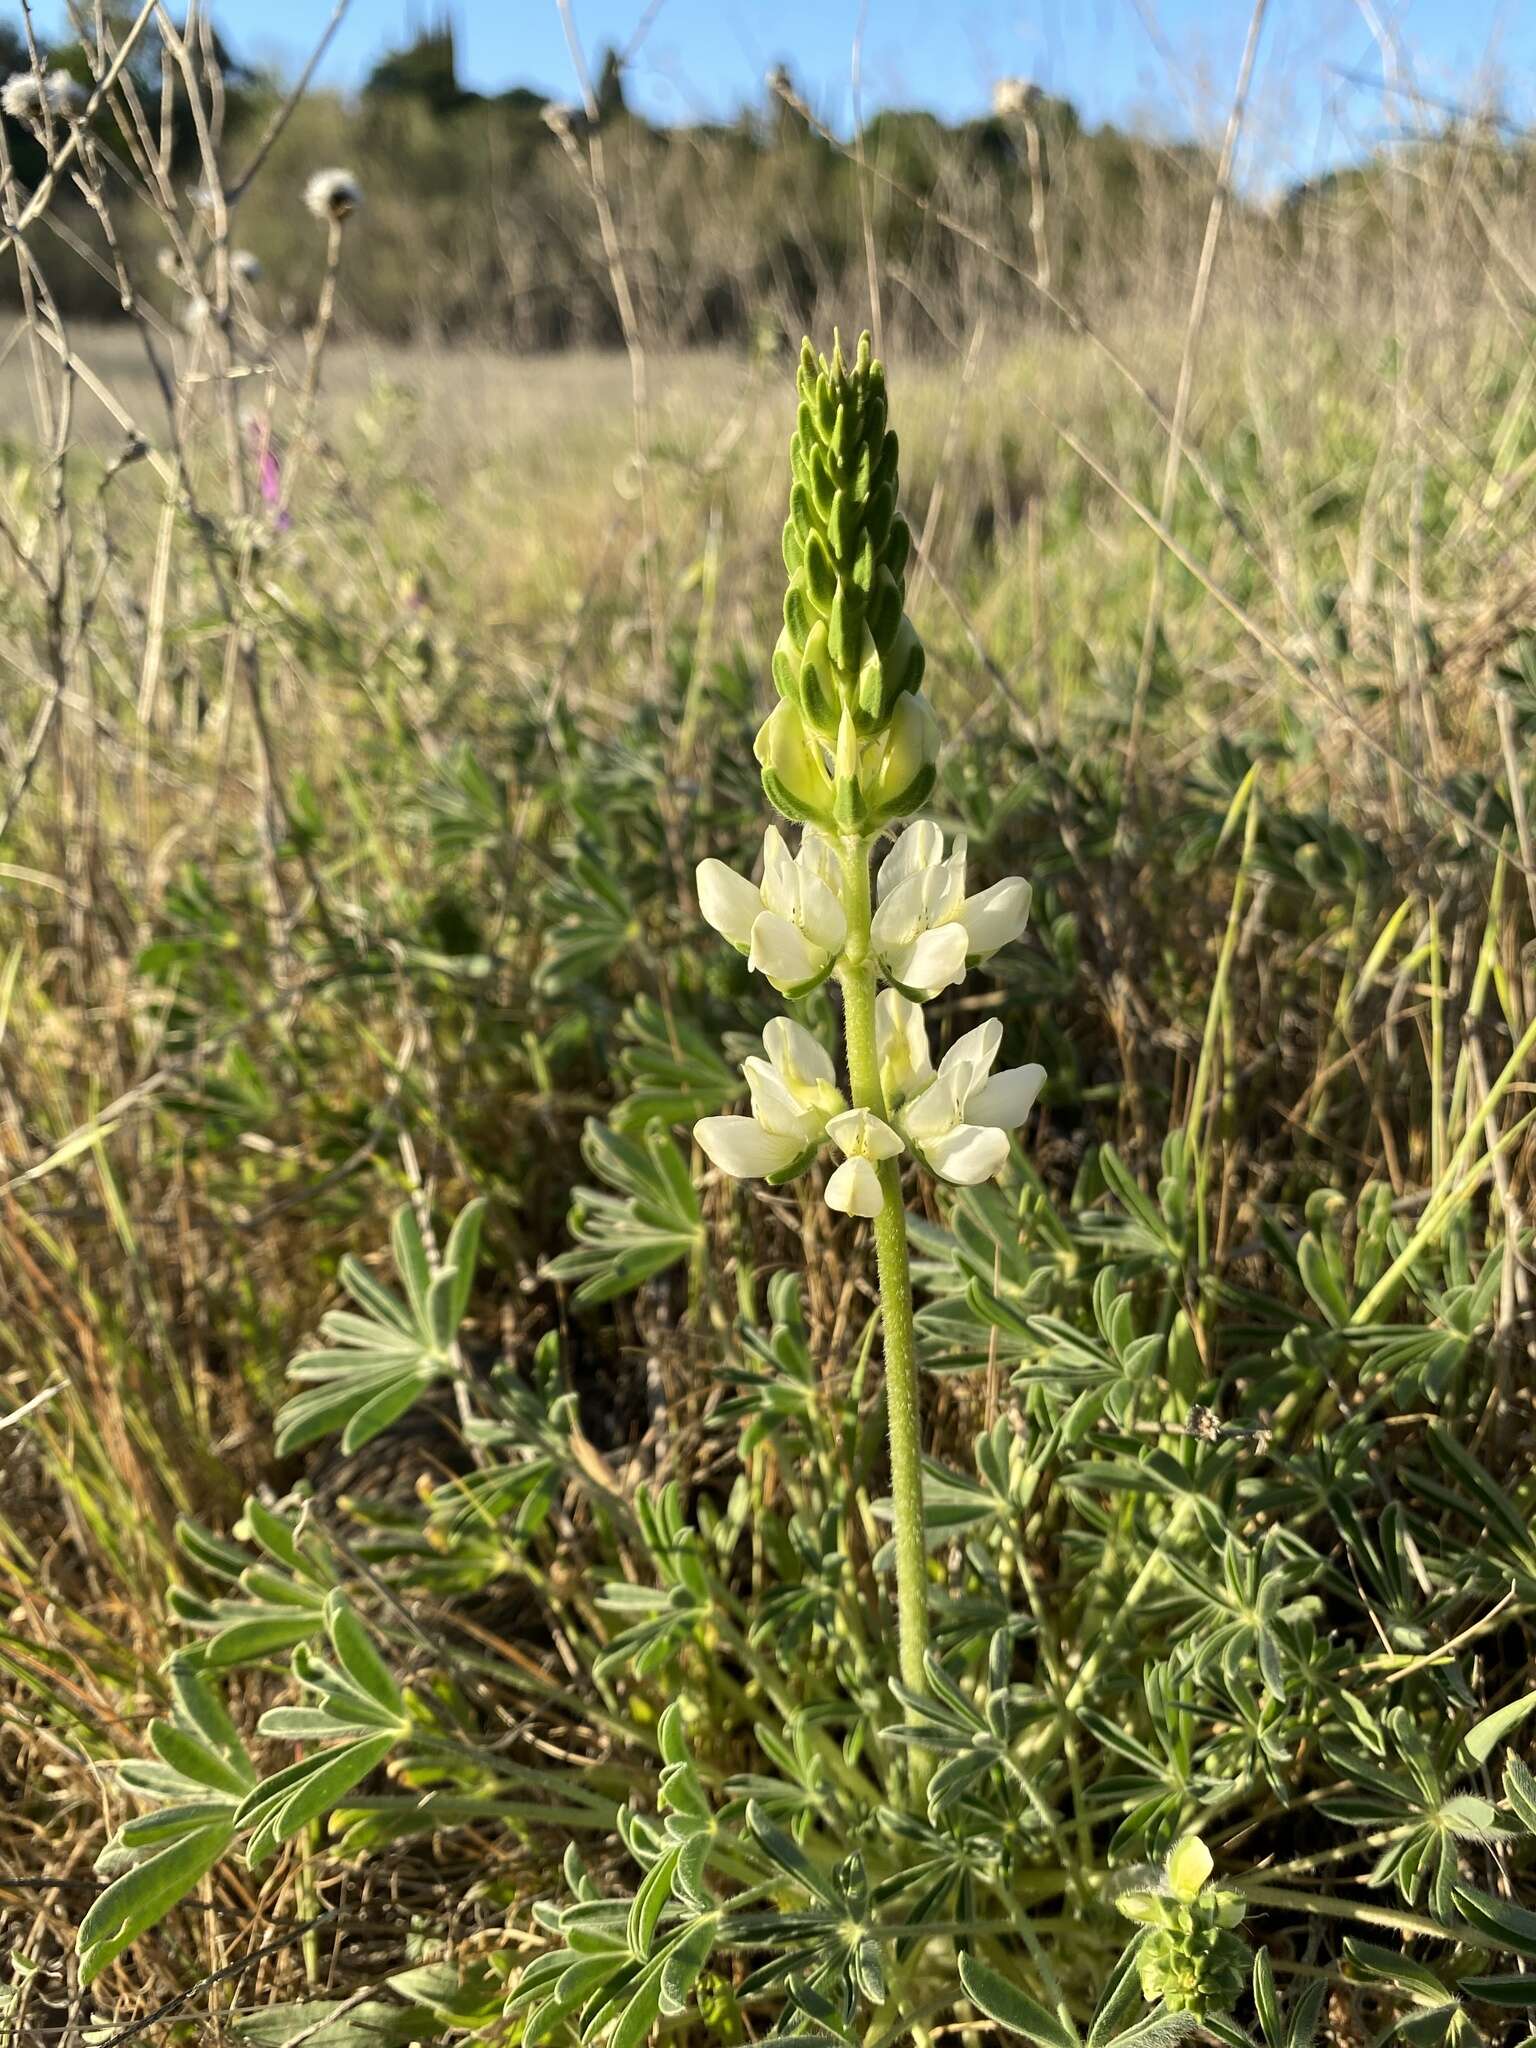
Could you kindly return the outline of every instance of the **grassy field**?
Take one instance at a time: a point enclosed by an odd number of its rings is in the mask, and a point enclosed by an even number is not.
[[[1453,319],[1437,294],[1329,315],[1235,267],[1198,323],[1150,298],[1089,332],[1041,320],[887,365],[912,550],[904,593],[946,739],[928,814],[967,835],[975,887],[1018,872],[1035,890],[1026,938],[928,1006],[942,1040],[996,1017],[1009,1063],[1042,1062],[1047,1084],[995,1185],[908,1175],[936,1657],[920,1693],[897,1669],[880,1324],[870,1232],[824,1206],[822,1170],[784,1188],[726,1180],[690,1139],[694,1120],[740,1102],[739,1062],[780,1004],[700,918],[694,869],[708,855],[751,870],[768,816],[752,755],[782,613],[794,360],[786,350],[536,356],[278,339],[241,320],[158,337],[171,405],[134,329],[18,324],[0,372],[0,1805],[0,2039],[308,2042],[825,2038],[874,2048],[1008,2027],[1050,2048],[1111,2042],[1495,2041],[1530,1999],[1532,1779],[1531,1055],[1536,861],[1526,816],[1536,701],[1536,408],[1528,321],[1500,295]],[[839,1012],[829,983],[793,1010],[830,1047]]]

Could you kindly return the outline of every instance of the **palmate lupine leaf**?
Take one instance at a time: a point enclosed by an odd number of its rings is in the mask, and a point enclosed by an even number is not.
[[[968,1953],[961,1956],[958,1970],[966,1995],[983,2013],[1010,2032],[1020,2034],[1040,2048],[1081,2048],[1076,2032],[1019,1987]]]
[[[361,1622],[340,1593],[333,1593],[326,1602],[326,1627],[334,1662],[302,1646],[295,1654],[293,1669],[311,1704],[269,1710],[258,1725],[262,1735],[298,1741],[331,1743],[335,1745],[304,1756],[247,1790],[234,1817],[236,1828],[249,1831],[245,1851],[248,1863],[259,1864],[281,1843],[336,1806],[409,1732],[409,1722],[398,1685]]]
[[[189,1658],[176,1657],[168,1668],[173,1700],[172,1719],[152,1721],[148,1733],[154,1758],[124,1763],[118,1776],[127,1788],[156,1803],[156,1810],[120,1826],[97,1862],[102,1873],[120,1872],[90,1907],[77,1937],[82,1983],[87,1984],[199,1883],[236,1837],[240,1804],[256,1781],[256,1771],[224,1706]]]
[[[581,1151],[588,1168],[615,1193],[583,1186],[574,1190],[568,1224],[576,1246],[544,1264],[543,1271],[551,1280],[579,1282],[574,1298],[578,1306],[594,1306],[635,1290],[648,1279],[694,1253],[702,1243],[702,1216],[687,1164],[669,1134],[658,1125],[639,1139],[624,1135],[591,1118],[584,1127]]]
[[[448,2031],[451,2020],[420,2005],[392,2005],[376,1998],[357,2003],[350,1997],[344,2000],[306,2000],[233,2016],[230,2025],[235,2038],[256,2048],[287,2048],[288,2043],[302,2043],[302,2048],[412,2048],[412,2044],[435,2039]]]
[[[617,1060],[630,1091],[612,1111],[612,1126],[623,1133],[642,1133],[653,1121],[669,1125],[692,1122],[723,1109],[743,1093],[741,1074],[723,1058],[713,1038],[685,1016],[669,1017],[652,997],[642,996],[623,1014],[618,1031],[625,1044]]]
[[[539,905],[549,926],[543,956],[533,978],[536,991],[545,996],[567,995],[611,966],[640,935],[640,926],[628,891],[594,844],[584,841],[571,849],[568,868],[545,889]]]
[[[210,1667],[232,1668],[289,1651],[323,1631],[326,1599],[337,1577],[327,1550],[313,1528],[301,1535],[298,1512],[287,1514],[252,1497],[246,1500],[241,1533],[248,1533],[260,1550],[257,1558],[184,1517],[175,1528],[178,1547],[200,1571],[229,1589],[209,1601],[180,1586],[170,1589],[169,1604],[177,1618],[206,1637],[199,1661]]]
[[[397,1211],[393,1228],[394,1259],[406,1298],[397,1297],[354,1258],[343,1259],[340,1278],[361,1313],[332,1309],[321,1321],[325,1348],[304,1352],[293,1360],[288,1373],[308,1389],[287,1402],[277,1417],[275,1449],[280,1457],[340,1429],[342,1449],[351,1453],[400,1418],[428,1388],[455,1372],[455,1342],[472,1284],[485,1203],[476,1199],[460,1214],[449,1237],[442,1266],[433,1273],[417,1222],[408,1205]]]

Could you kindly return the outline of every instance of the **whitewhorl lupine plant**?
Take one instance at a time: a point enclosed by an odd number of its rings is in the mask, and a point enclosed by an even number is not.
[[[889,424],[885,375],[865,334],[850,365],[837,344],[829,361],[804,343],[797,376],[798,402],[783,550],[789,581],[772,673],[780,701],[758,734],[755,749],[767,798],[802,834],[793,856],[776,827],[765,833],[760,883],[708,858],[697,870],[702,913],[786,998],[802,998],[834,974],[842,993],[846,1095],[825,1049],[800,1025],[777,1019],[764,1034],[766,1058],[744,1063],[752,1113],[701,1119],[694,1134],[709,1159],[727,1174],[781,1183],[805,1173],[830,1146],[839,1159],[824,1188],[828,1206],[874,1223],[890,1431],[901,1671],[912,1692],[926,1690],[927,1586],[913,1302],[901,1184],[903,1161],[915,1160],[950,1182],[973,1185],[997,1174],[1045,1079],[1038,1065],[993,1073],[1003,1033],[994,1019],[963,1035],[933,1067],[922,1004],[1023,933],[1031,888],[1016,876],[968,896],[964,839],[946,855],[941,830],[915,818],[933,790],[941,731],[922,690],[925,653],[904,608],[910,531],[898,508],[898,437]],[[897,835],[871,891],[871,854],[892,830]]]

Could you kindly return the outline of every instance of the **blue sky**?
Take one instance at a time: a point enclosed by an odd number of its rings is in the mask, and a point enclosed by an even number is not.
[[[650,21],[630,75],[631,101],[654,119],[673,120],[728,113],[761,96],[764,72],[785,60],[819,109],[843,130],[849,122],[851,51],[862,14],[865,106],[925,104],[952,118],[984,108],[996,76],[1020,73],[1075,101],[1091,121],[1136,122],[1169,133],[1209,132],[1223,121],[1250,14],[1249,0],[659,0],[649,0]],[[1535,107],[1536,5],[1520,0],[1271,0],[1255,85],[1248,171],[1261,182],[1280,181],[1361,152],[1410,118],[1403,105],[1384,105],[1380,89],[1348,77],[1381,78],[1383,60],[1367,14],[1394,39],[1420,93],[1464,98],[1494,84],[1510,112],[1524,119]],[[555,0],[451,0],[465,82],[488,92],[525,82],[558,97],[574,97],[572,70]],[[217,0],[212,10],[239,54],[295,70],[328,6],[321,0]],[[341,87],[359,83],[376,57],[440,10],[440,0],[354,0],[320,76]],[[648,0],[571,0],[578,30],[587,49],[629,42],[648,12]]]

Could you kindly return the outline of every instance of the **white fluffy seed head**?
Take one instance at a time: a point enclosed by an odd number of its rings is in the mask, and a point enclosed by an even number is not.
[[[993,110],[996,117],[1003,119],[1022,114],[1030,110],[1040,96],[1039,88],[1031,81],[1017,77],[1005,77],[997,80],[993,88]]]
[[[17,73],[9,77],[0,89],[0,111],[10,118],[24,123],[39,118],[43,102],[43,83],[35,73],[29,71]]]
[[[229,261],[231,274],[239,281],[248,285],[258,282],[263,274],[263,267],[259,258],[250,250],[238,249],[231,253]]]
[[[66,69],[56,68],[45,77],[43,90],[50,110],[56,114],[68,116],[83,104],[85,95],[80,85]]]
[[[0,111],[15,120],[32,124],[40,123],[45,109],[56,117],[67,118],[75,113],[84,102],[83,90],[67,70],[58,67],[41,78],[35,71],[17,72],[0,87]]]
[[[363,205],[363,195],[359,183],[351,172],[341,168],[333,167],[314,172],[305,186],[304,203],[308,211],[317,219],[323,221],[342,221]]]

